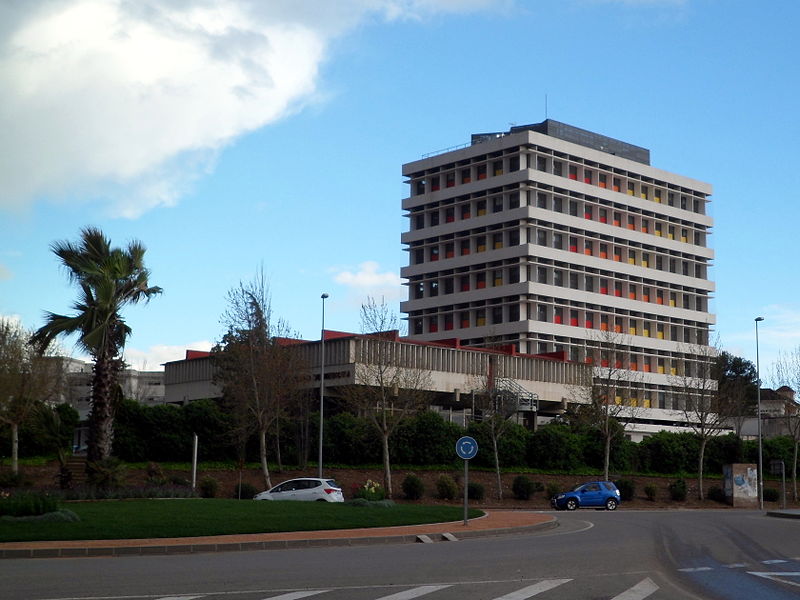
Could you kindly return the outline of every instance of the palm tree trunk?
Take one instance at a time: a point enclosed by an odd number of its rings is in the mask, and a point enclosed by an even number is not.
[[[92,381],[92,404],[90,416],[89,442],[87,452],[87,462],[95,462],[109,458],[112,453],[113,435],[114,402],[113,395],[117,369],[114,360],[108,356],[108,350],[103,350],[95,359]]]
[[[12,445],[11,450],[11,465],[13,474],[17,475],[19,471],[19,458],[18,454],[19,450],[19,427],[18,423],[11,423],[11,441]]]
[[[272,487],[270,474],[267,461],[266,431],[262,429],[259,432],[259,452],[262,471],[267,489]]]

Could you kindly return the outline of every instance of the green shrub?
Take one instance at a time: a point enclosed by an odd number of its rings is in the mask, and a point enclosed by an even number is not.
[[[169,478],[169,483],[175,486],[186,487],[191,487],[191,482],[185,477],[175,475]]]
[[[52,512],[48,512],[40,515],[34,515],[15,517],[7,515],[0,516],[0,521],[17,522],[79,522],[80,519],[77,514],[70,510],[65,509],[61,509]]]
[[[441,475],[436,482],[437,492],[437,498],[445,500],[454,500],[458,495],[458,487],[452,477],[445,475]]]
[[[235,499],[250,500],[259,492],[251,483],[243,482],[236,485],[234,489],[233,496],[231,496]]]
[[[349,505],[359,507],[366,507],[370,505],[370,502],[363,498],[355,497],[345,502]]]
[[[652,502],[656,501],[657,491],[657,487],[653,484],[647,484],[644,488],[644,492],[648,500]]]
[[[408,474],[402,482],[402,490],[406,499],[411,500],[418,500],[422,498],[424,494],[424,485],[420,477],[413,474]]]
[[[529,478],[523,475],[519,475],[513,480],[512,487],[512,491],[516,499],[521,500],[528,500],[534,492],[534,484]]]
[[[779,490],[772,488],[763,488],[763,497],[764,501],[775,502],[779,501],[780,495]]]
[[[355,488],[353,494],[354,498],[362,498],[371,502],[383,500],[386,498],[386,492],[382,485],[369,479],[361,486]]]
[[[633,500],[635,496],[635,483],[631,480],[625,479],[621,479],[615,482],[615,483],[620,492],[620,497],[622,501],[628,502]]]
[[[123,485],[126,473],[126,466],[118,459],[114,457],[111,457],[93,462],[87,462],[87,472],[89,483],[102,489],[110,489],[120,487]]]
[[[485,493],[485,489],[483,485],[479,483],[475,482],[469,482],[467,489],[467,495],[469,499],[479,501],[484,499]]]
[[[15,517],[34,516],[56,511],[58,507],[57,499],[47,494],[39,492],[20,492],[12,494],[4,493],[0,496],[0,516],[10,516]]]
[[[706,497],[710,500],[722,503],[726,503],[727,501],[725,494],[722,488],[718,486],[710,486],[707,492]]]
[[[671,483],[670,483],[668,488],[671,500],[681,502],[686,500],[687,496],[687,485],[684,479],[679,479]]]
[[[21,473],[15,473],[8,471],[10,472],[0,473],[0,489],[7,488],[16,488],[28,485]]]
[[[551,482],[547,484],[545,489],[546,493],[547,499],[549,499],[561,492],[561,487],[557,484]]]
[[[219,482],[215,479],[209,476],[207,476],[202,478],[199,485],[201,497],[206,498],[213,498],[217,495],[219,487]]]
[[[156,485],[164,485],[167,481],[165,476],[161,467],[158,463],[154,462],[149,462],[146,468],[147,478],[149,484]]]

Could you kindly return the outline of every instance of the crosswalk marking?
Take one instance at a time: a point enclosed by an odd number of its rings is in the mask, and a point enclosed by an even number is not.
[[[524,600],[559,586],[573,580],[569,579],[555,579],[551,580],[545,580],[497,598],[494,600]]]
[[[410,600],[445,588],[452,587],[449,585],[429,585],[425,586],[421,586],[379,598],[375,600]]]
[[[659,588],[650,578],[646,578],[628,590],[614,597],[612,600],[641,600],[649,596],[658,590]]]
[[[292,592],[276,596],[271,597],[264,600],[297,600],[319,594],[329,591],[324,589],[323,590],[301,591]]]

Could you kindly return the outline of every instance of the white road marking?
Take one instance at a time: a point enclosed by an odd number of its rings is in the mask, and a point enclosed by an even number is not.
[[[789,577],[795,577],[800,578],[800,572],[752,572],[748,571],[748,574],[754,575],[789,585],[800,587],[800,583],[785,580],[780,578]]]
[[[761,561],[762,564],[768,565],[775,564],[779,564],[789,562],[786,560],[779,559],[775,559],[773,560],[769,560]]]
[[[743,568],[749,566],[745,563],[732,563],[734,564],[725,565],[726,568],[732,569],[739,568]]]
[[[688,568],[678,569],[678,571],[683,572],[698,572],[709,571],[713,569],[710,567],[697,567],[695,568]]]
[[[426,586],[422,586],[418,587],[394,594],[376,599],[377,600],[410,600],[445,588],[452,587],[449,585],[430,585]]]
[[[659,586],[654,583],[650,578],[646,578],[628,590],[619,595],[615,596],[612,600],[641,600],[648,597],[659,589]]]
[[[292,592],[284,594],[277,596],[270,597],[264,600],[297,600],[308,597],[323,593],[330,590],[314,590],[312,591],[302,591]]]
[[[545,580],[510,593],[495,599],[496,600],[525,600],[539,594],[559,586],[573,580],[571,579],[554,579],[550,580]]]

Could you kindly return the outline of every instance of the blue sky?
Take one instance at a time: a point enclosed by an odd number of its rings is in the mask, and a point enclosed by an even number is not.
[[[133,332],[125,357],[139,369],[182,357],[186,348],[204,349],[220,338],[226,291],[263,268],[270,282],[274,312],[306,339],[319,339],[322,292],[327,292],[326,328],[359,331],[359,305],[370,295],[397,305],[406,293],[398,274],[407,257],[399,242],[405,223],[399,203],[407,193],[400,167],[425,153],[469,142],[470,133],[501,130],[549,117],[651,149],[653,166],[712,183],[716,292],[713,304],[721,347],[755,361],[754,316],[766,317],[759,330],[763,379],[779,352],[794,351],[800,343],[800,303],[790,242],[796,234],[797,186],[792,184],[800,126],[796,109],[799,3],[722,0],[374,0],[243,2],[57,0],[0,4],[0,202],[0,315],[16,317],[29,329],[41,325],[43,311],[68,312],[75,293],[48,246],[55,240],[76,240],[81,226],[98,225],[118,246],[136,238],[146,244],[152,284],[164,287],[164,295],[125,313]]]

